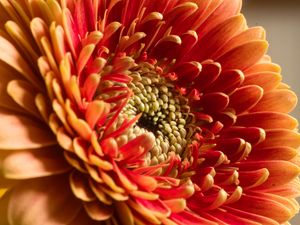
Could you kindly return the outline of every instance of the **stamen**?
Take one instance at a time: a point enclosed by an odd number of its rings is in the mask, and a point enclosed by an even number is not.
[[[179,155],[183,154],[190,140],[193,136],[193,130],[187,128],[187,119],[189,112],[188,100],[177,91],[173,84],[166,78],[157,73],[154,65],[144,62],[131,69],[132,82],[128,83],[128,88],[130,88],[134,94],[125,107],[122,113],[130,118],[140,113],[143,114],[135,126],[135,129],[140,133],[150,132],[154,134],[156,138],[156,144],[147,156],[148,163],[153,165],[167,160],[169,152],[173,152]]]

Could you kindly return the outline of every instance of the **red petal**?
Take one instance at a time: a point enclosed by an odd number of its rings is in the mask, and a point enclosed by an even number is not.
[[[233,107],[237,114],[239,114],[248,110],[254,107],[259,101],[263,96],[263,89],[258,86],[254,85],[248,85],[237,89],[231,96],[230,94],[230,100],[229,107]]]
[[[263,129],[256,127],[238,127],[234,126],[226,129],[222,131],[221,136],[221,138],[232,138],[234,137],[241,138],[252,144],[253,146],[258,144],[265,140],[265,136],[266,136],[265,132]]]
[[[221,92],[215,92],[213,93],[205,94],[200,100],[199,102],[195,102],[195,107],[199,107],[204,109],[205,111],[210,112],[219,112],[223,110],[228,106],[229,102],[229,97],[225,94]]]
[[[218,225],[218,224],[202,217],[200,217],[194,213],[192,212],[184,211],[180,213],[172,214],[170,217],[170,219],[177,223],[179,225],[201,225]]]

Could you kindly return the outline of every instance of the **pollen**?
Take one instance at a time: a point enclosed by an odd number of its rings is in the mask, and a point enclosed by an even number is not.
[[[139,130],[141,133],[150,132],[154,134],[156,138],[155,145],[148,153],[147,158],[148,164],[154,165],[167,160],[169,152],[173,152],[180,156],[183,154],[189,142],[191,142],[193,134],[193,130],[189,128],[189,123],[191,122],[190,111],[188,104],[188,99],[180,94],[172,83],[166,77],[162,76],[155,71],[155,66],[146,62],[140,64],[132,69],[131,72],[132,82],[127,85],[134,92],[132,97],[124,108],[123,113],[131,117],[141,114],[141,117],[133,129]]]

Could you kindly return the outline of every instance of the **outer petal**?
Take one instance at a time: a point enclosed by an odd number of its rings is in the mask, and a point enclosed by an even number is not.
[[[41,126],[37,123],[25,116],[18,115],[14,114],[10,111],[0,108],[0,149],[21,149],[40,148],[40,147],[52,145],[56,143],[55,137],[51,134],[50,130],[45,127]]]
[[[263,41],[259,40],[261,41],[252,41],[241,45],[231,50],[216,60],[216,61],[221,63],[223,68],[226,69],[240,69],[242,70],[247,68],[258,62],[265,53],[268,47],[267,41]]]
[[[25,225],[58,225],[67,224],[74,219],[80,209],[79,201],[75,199],[71,192],[67,182],[68,180],[66,176],[53,176],[53,177],[30,180],[23,182],[12,190],[8,205],[8,220],[10,224]]]
[[[62,152],[57,145],[56,148],[52,148],[37,150],[31,150],[17,151],[9,152],[7,156],[3,157],[0,161],[0,166],[2,174],[7,178],[14,179],[25,179],[38,177],[43,176],[47,176],[62,173],[67,171],[70,169],[70,165],[66,161],[63,156],[63,152]]]

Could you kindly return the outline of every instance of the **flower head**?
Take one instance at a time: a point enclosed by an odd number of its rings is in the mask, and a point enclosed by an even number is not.
[[[298,212],[299,207],[295,199],[300,193],[298,151],[300,136],[297,130],[297,120],[287,114],[295,107],[297,98],[287,85],[281,82],[280,67],[272,62],[266,52],[268,46],[263,28],[259,27],[248,28],[244,16],[240,14],[241,0],[108,0],[21,0],[1,0],[0,15],[0,172],[0,187],[8,189],[0,201],[0,224],[19,225],[69,224],[125,224],[183,224],[283,224]]]

